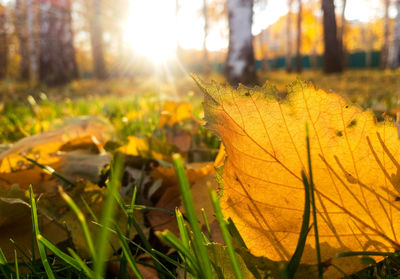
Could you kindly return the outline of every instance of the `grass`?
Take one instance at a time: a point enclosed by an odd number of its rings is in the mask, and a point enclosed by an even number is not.
[[[30,259],[19,256],[21,252],[16,249],[13,259],[6,259],[0,248],[0,273],[5,278],[45,277],[50,278],[106,278],[109,265],[118,263],[120,278],[138,277],[145,278],[144,270],[152,270],[161,278],[175,278],[179,275],[195,278],[223,278],[221,267],[222,261],[227,261],[236,278],[244,278],[242,260],[237,250],[247,248],[232,220],[225,220],[219,205],[218,194],[211,190],[210,197],[226,248],[223,260],[218,256],[214,248],[210,225],[205,210],[201,211],[201,221],[196,214],[182,159],[176,154],[172,159],[174,164],[184,208],[184,213],[177,208],[174,213],[178,224],[179,236],[167,231],[158,234],[158,238],[176,252],[166,254],[163,246],[150,240],[135,216],[135,210],[159,210],[145,205],[137,204],[137,188],[142,188],[142,181],[132,187],[132,197],[128,203],[120,194],[119,189],[121,182],[121,161],[116,159],[110,169],[111,174],[106,183],[107,191],[101,218],[93,218],[99,229],[96,240],[89,227],[89,221],[73,199],[60,189],[61,196],[74,213],[82,228],[91,259],[81,258],[78,252],[71,247],[58,247],[41,234],[38,221],[37,198],[30,187],[30,200],[32,220],[32,236],[35,241],[35,246],[39,254],[38,261],[33,253]],[[113,150],[124,142],[128,134],[150,138],[155,137],[162,142],[167,139],[167,128],[159,127],[158,123],[164,98],[159,89],[128,81],[95,83],[90,81],[79,81],[65,87],[54,89],[40,88],[30,89],[28,96],[22,84],[17,91],[22,93],[17,99],[9,97],[0,106],[3,116],[0,120],[0,142],[4,144],[0,150],[7,149],[6,145],[24,137],[45,131],[66,117],[90,114],[107,118],[117,130],[118,137],[109,149]],[[364,107],[372,107],[379,116],[383,107],[391,114],[400,104],[400,81],[393,72],[352,71],[341,75],[325,76],[317,72],[305,72],[302,77],[314,80],[317,86],[346,94],[349,99]],[[299,267],[308,232],[314,228],[316,246],[319,247],[318,226],[314,197],[311,157],[308,152],[308,171],[303,171],[302,175],[305,192],[304,212],[300,235],[295,252],[281,273],[283,278],[293,279]],[[339,253],[338,257],[361,257],[362,261],[369,263],[370,268],[356,275],[361,278],[368,278],[372,275],[383,278],[393,278],[400,269],[400,262],[398,253],[358,252]],[[202,114],[200,93],[196,89],[183,81],[179,88],[166,87],[165,92],[179,91],[180,98],[193,104],[195,117],[199,120]],[[200,126],[192,136],[203,149],[216,150],[220,140]],[[286,84],[296,77],[282,72],[274,72],[261,75],[281,84]],[[75,183],[34,160],[28,159],[74,188]],[[120,227],[114,216],[118,206],[127,217],[126,226]],[[190,121],[169,128],[174,132],[184,129],[193,131]],[[110,252],[113,248],[108,240],[111,235],[117,236],[120,249]],[[323,264],[317,248],[318,276],[322,278]],[[371,257],[377,255],[387,257],[382,263],[375,263]],[[138,232],[135,239],[130,238],[132,230]],[[4,91],[13,89],[9,86],[0,86]],[[208,156],[213,159],[217,152],[211,151]],[[90,212],[90,206],[83,200],[86,210]],[[308,150],[311,144],[307,138]],[[141,259],[145,254],[148,260]],[[286,88],[280,87],[282,93]],[[202,231],[201,222],[205,224]]]

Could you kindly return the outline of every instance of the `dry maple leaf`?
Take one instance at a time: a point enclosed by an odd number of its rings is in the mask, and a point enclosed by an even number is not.
[[[206,84],[194,76],[194,78],[205,94],[204,108],[207,126],[221,137],[226,149],[227,157],[223,167],[221,204],[225,217],[232,218],[251,252],[257,256],[264,256],[277,261],[290,259],[296,247],[303,215],[304,189],[301,177],[301,169],[307,169],[307,157],[305,123],[309,125],[311,152],[315,189],[319,235],[323,262],[330,260],[348,273],[356,272],[360,267],[357,259],[335,259],[336,253],[346,251],[392,251],[399,248],[400,224],[400,159],[400,145],[397,127],[391,122],[376,123],[373,114],[349,103],[338,94],[329,94],[307,83],[296,81],[288,87],[288,95],[284,98],[279,98],[277,89],[269,84],[252,89],[240,86],[237,90],[214,83]],[[308,235],[307,244],[302,259],[303,263],[315,263],[315,241],[312,229]],[[342,277],[332,266],[324,275],[329,278]]]

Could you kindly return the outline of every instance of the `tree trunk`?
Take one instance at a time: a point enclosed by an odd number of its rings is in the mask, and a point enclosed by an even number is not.
[[[0,79],[2,79],[6,77],[7,73],[8,53],[7,40],[6,23],[7,19],[6,12],[6,8],[2,5],[0,3]]]
[[[393,41],[390,53],[389,60],[390,68],[395,69],[399,67],[400,65],[400,0],[396,0],[397,15],[395,21],[394,32],[393,37]]]
[[[229,28],[229,44],[226,71],[228,82],[234,85],[239,83],[248,84],[252,84],[256,82],[256,77],[254,55],[252,30],[253,4],[253,0],[228,0],[227,4]]]
[[[384,8],[385,12],[384,17],[384,40],[381,51],[380,67],[383,69],[387,68],[388,64],[388,58],[389,38],[389,10],[390,0],[384,0]]]
[[[291,24],[291,20],[292,8],[293,0],[288,0],[288,11],[286,23],[286,35],[287,45],[286,64],[286,70],[288,73],[292,72],[292,39]]]
[[[26,25],[27,35],[28,57],[29,77],[31,84],[37,81],[39,77],[39,73],[38,48],[35,33],[35,28],[36,24],[35,20],[36,16],[36,7],[34,3],[35,0],[26,0]]]
[[[92,0],[92,10],[91,21],[90,26],[91,30],[90,34],[92,51],[93,69],[94,77],[98,79],[103,80],[108,76],[104,59],[103,46],[103,33],[101,15],[101,0]]]
[[[347,22],[345,16],[346,7],[347,3],[347,0],[343,0],[342,2],[341,21],[341,26],[339,30],[339,36],[338,34],[340,48],[341,52],[342,60],[342,64],[343,68],[347,67],[347,51],[346,47],[344,43],[344,39],[346,28]]]
[[[297,35],[296,54],[296,71],[297,73],[301,73],[302,69],[301,48],[302,30],[302,0],[298,0],[298,5],[299,7],[297,21]]]
[[[71,11],[70,0],[40,0],[40,70],[39,72],[41,81],[49,85],[61,85],[69,82],[78,76],[78,71],[75,56],[75,52],[73,44],[73,38],[71,16]]]
[[[23,80],[29,80],[29,61],[27,43],[27,37],[25,25],[25,12],[26,8],[23,4],[21,0],[16,0],[15,4],[16,16],[16,22],[15,26],[19,44],[20,64],[20,78]]]
[[[335,14],[335,9],[333,0],[322,0],[323,20],[324,42],[324,72],[329,73],[342,72],[342,68],[340,50],[339,42],[337,36],[337,28]]]
[[[208,51],[206,41],[207,43],[208,29],[208,19],[207,4],[207,0],[203,0],[203,10],[204,24],[204,28],[203,47],[203,60],[204,70],[204,74],[208,75],[210,72],[210,68]]]

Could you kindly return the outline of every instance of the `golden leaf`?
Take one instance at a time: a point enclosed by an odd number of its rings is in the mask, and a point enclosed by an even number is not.
[[[166,125],[172,126],[176,123],[179,123],[185,119],[192,118],[192,114],[193,108],[190,104],[185,102],[181,103],[177,103],[172,101],[166,101],[163,105],[162,109],[159,123],[159,127],[163,127]]]
[[[160,160],[171,160],[171,155],[175,150],[174,146],[166,143],[154,137],[150,138],[142,138],[134,136],[128,136],[128,143],[118,148],[118,151],[125,154],[133,156],[139,156],[148,158],[152,158]]]
[[[301,177],[301,169],[307,169],[307,157],[305,123],[308,123],[316,198],[318,227],[323,261],[332,260],[349,274],[360,268],[356,259],[335,258],[336,253],[346,251],[392,251],[399,248],[400,218],[399,192],[400,188],[400,164],[398,160],[400,145],[397,128],[392,122],[376,123],[372,113],[350,104],[337,94],[329,94],[309,84],[298,81],[288,86],[288,95],[282,99],[277,98],[277,90],[270,85],[252,89],[241,86],[236,90],[216,84],[205,84],[195,76],[194,78],[205,93],[204,109],[207,126],[221,137],[227,153],[222,178],[223,193],[221,199],[224,216],[232,218],[251,252],[257,256],[264,256],[277,261],[290,259],[296,247],[303,215],[304,189]],[[301,262],[311,264],[316,262],[314,235],[311,229]],[[342,277],[331,266],[326,273],[326,278]]]

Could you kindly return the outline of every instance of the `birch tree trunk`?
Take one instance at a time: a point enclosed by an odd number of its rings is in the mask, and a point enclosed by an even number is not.
[[[302,35],[302,0],[298,0],[298,5],[299,11],[298,9],[297,26],[297,34],[296,53],[296,71],[297,73],[301,73],[302,69],[301,53]]]
[[[286,23],[286,41],[287,45],[286,62],[286,70],[288,73],[292,72],[292,39],[291,20],[292,10],[293,0],[288,0],[288,11]]]
[[[15,5],[16,18],[15,21],[16,31],[18,39],[19,44],[20,64],[20,78],[23,80],[29,80],[29,62],[27,41],[27,37],[25,21],[25,15],[26,7],[21,0],[16,0]]]
[[[323,20],[324,46],[324,73],[331,73],[342,72],[342,68],[340,50],[339,42],[337,36],[337,29],[335,13],[335,9],[333,0],[322,0]]]
[[[8,54],[7,39],[7,35],[6,24],[7,18],[6,9],[4,6],[0,4],[0,79],[6,78],[7,72]]]
[[[387,68],[388,64],[388,59],[389,39],[389,10],[390,0],[384,0],[384,8],[385,12],[384,17],[384,40],[381,51],[380,67],[383,69]]]
[[[67,83],[78,77],[78,71],[75,56],[75,52],[73,44],[73,39],[71,13],[71,5],[70,0],[40,0],[40,69],[39,73],[41,81],[49,85],[58,85]]]
[[[256,78],[253,43],[252,28],[253,6],[253,0],[228,0],[227,4],[229,28],[229,44],[227,61],[226,66],[226,71],[228,82],[234,85],[239,83],[248,84],[256,83]]]
[[[395,69],[399,67],[400,65],[400,0],[396,0],[397,15],[395,21],[393,40],[390,52],[389,59],[389,64],[390,68]]]
[[[92,0],[92,12],[90,26],[91,30],[90,34],[92,51],[93,69],[94,77],[98,79],[103,80],[108,76],[104,59],[103,44],[103,30],[101,16],[101,0]]]

